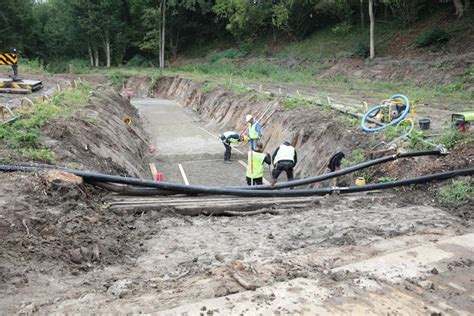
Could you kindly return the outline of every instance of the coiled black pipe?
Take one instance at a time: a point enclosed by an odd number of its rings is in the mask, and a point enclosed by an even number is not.
[[[73,170],[64,170],[81,177],[87,182],[92,183],[96,182],[113,183],[117,183],[168,190],[178,191],[184,194],[225,195],[231,195],[247,197],[287,197],[302,196],[323,195],[330,194],[334,192],[345,193],[362,192],[367,191],[384,189],[414,184],[424,183],[436,180],[441,180],[459,176],[466,176],[474,174],[474,168],[468,168],[414,178],[378,184],[372,184],[364,186],[355,186],[340,188],[330,188],[314,189],[292,190],[277,191],[273,190],[248,190],[185,185],[152,181],[133,178],[124,177]],[[16,166],[0,165],[0,171],[9,172],[33,172],[38,171],[38,168]]]

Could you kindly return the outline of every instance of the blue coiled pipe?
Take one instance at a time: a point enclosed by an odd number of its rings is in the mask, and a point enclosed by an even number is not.
[[[399,117],[391,122],[382,126],[371,128],[367,127],[365,124],[370,115],[384,107],[386,105],[378,105],[370,109],[363,117],[360,125],[362,130],[368,133],[373,133],[384,129],[388,127],[389,126],[395,126],[404,119],[409,114],[411,107],[411,105],[407,97],[401,94],[396,94],[391,97],[391,99],[395,99],[399,98],[404,100],[406,106],[405,110],[400,117]]]

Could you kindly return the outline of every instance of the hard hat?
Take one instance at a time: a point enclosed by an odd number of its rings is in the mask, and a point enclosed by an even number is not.
[[[247,116],[246,114],[246,122],[250,122],[251,118],[252,120],[252,115],[248,114]]]

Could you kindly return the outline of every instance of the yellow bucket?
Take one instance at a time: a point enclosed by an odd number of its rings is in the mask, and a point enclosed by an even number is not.
[[[358,186],[362,186],[366,185],[366,183],[365,178],[361,177],[358,177],[355,181],[355,185]]]

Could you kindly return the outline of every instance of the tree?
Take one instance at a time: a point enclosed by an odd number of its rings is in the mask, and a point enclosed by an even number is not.
[[[2,26],[2,30],[0,38],[0,47],[1,51],[9,51],[15,48],[21,53],[25,53],[27,54],[33,51],[36,41],[34,35],[35,21],[33,13],[33,8],[34,0],[25,0],[23,1],[2,1],[0,13],[0,22]]]
[[[460,19],[469,8],[470,4],[470,0],[465,0],[465,4],[463,6],[462,0],[453,0],[453,2],[455,9],[455,14],[456,14],[458,19]]]
[[[373,9],[373,0],[369,0],[369,8],[370,28],[370,57],[371,59],[375,58],[375,42],[374,37],[375,21]]]

